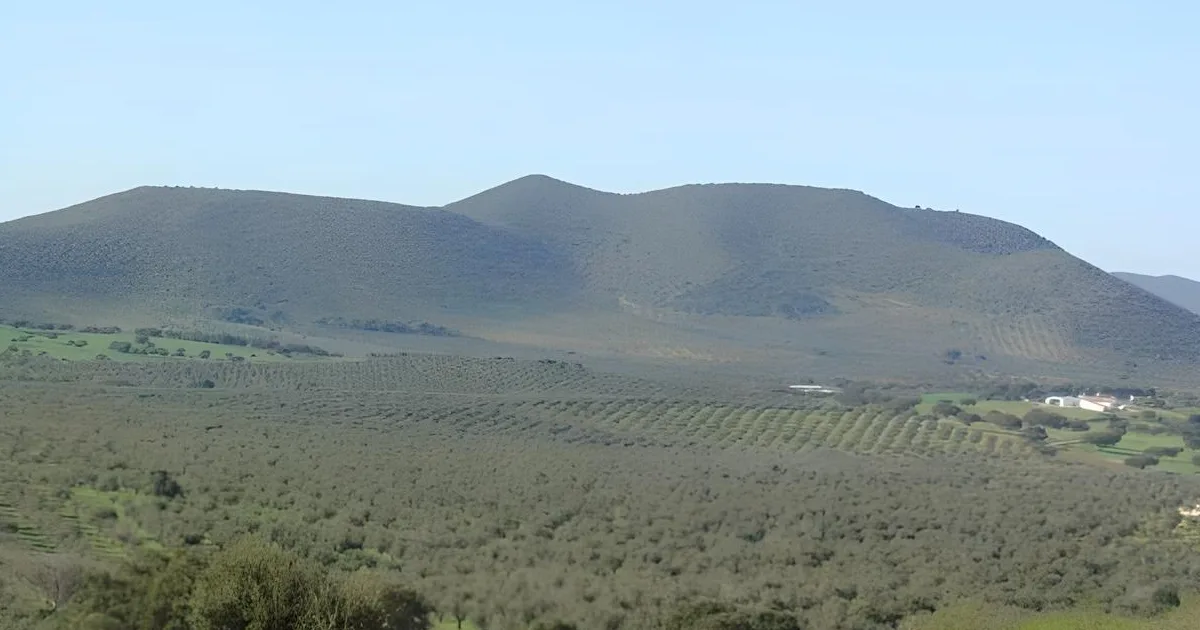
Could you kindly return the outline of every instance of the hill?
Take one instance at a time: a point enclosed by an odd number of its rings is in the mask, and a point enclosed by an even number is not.
[[[1200,360],[1200,317],[1072,257],[1048,240],[1017,225],[966,213],[900,208],[859,192],[766,184],[691,185],[632,195],[604,193],[541,176],[528,176],[438,209],[257,191],[143,187],[53,212],[0,225],[0,314],[85,324],[157,324],[172,318],[223,319],[335,337],[356,334],[382,346],[403,347],[410,335],[387,334],[387,330],[455,332],[465,338],[606,356],[786,370],[790,373],[873,376],[945,371],[1147,375],[1194,365]],[[432,323],[379,325],[379,321]]]
[[[1108,364],[1122,371],[1139,360],[1193,362],[1200,358],[1200,319],[1067,254],[1052,242],[1018,225],[966,213],[900,208],[856,191],[762,184],[692,185],[633,195],[617,195],[590,190],[541,176],[530,176],[448,206],[449,210],[532,235],[571,255],[590,292],[618,300],[628,311],[703,328],[717,319],[740,330],[740,338],[770,346],[770,340],[866,363],[887,356],[929,359],[936,354],[959,363],[972,358],[1014,359],[1041,364]],[[709,316],[708,321],[680,316]]]
[[[1113,275],[1190,311],[1200,314],[1200,282],[1173,275],[1154,276],[1114,271]]]
[[[142,187],[54,212],[0,224],[0,286],[5,294],[17,298],[4,306],[11,314],[89,320],[98,317],[155,319],[165,313],[193,314],[235,309],[245,317],[289,323],[309,322],[323,317],[416,318],[444,309],[473,310],[481,304],[539,307],[550,298],[569,295],[574,282],[568,262],[533,240],[450,212],[377,202],[252,191]]]

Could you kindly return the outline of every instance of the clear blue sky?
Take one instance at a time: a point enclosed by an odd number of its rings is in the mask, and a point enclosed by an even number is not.
[[[167,2],[8,2],[0,12],[0,220],[45,211],[147,183],[283,190],[439,205],[525,174],[543,173],[595,188],[625,192],[696,182],[761,181],[855,188],[894,203],[975,212],[1025,224],[1103,268],[1199,276],[1200,151],[1200,7],[1191,2],[896,2],[713,1],[500,2]]]

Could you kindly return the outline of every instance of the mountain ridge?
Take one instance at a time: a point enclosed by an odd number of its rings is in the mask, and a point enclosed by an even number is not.
[[[529,175],[437,208],[269,191],[142,186],[59,210],[0,224],[0,290],[7,297],[0,314],[79,319],[103,315],[155,322],[172,316],[211,317],[214,307],[249,308],[281,326],[310,331],[323,318],[431,321],[486,339],[669,357],[720,356],[727,360],[862,371],[871,365],[1003,371],[1055,370],[1057,365],[1128,373],[1131,365],[1200,364],[1200,317],[1070,255],[1050,240],[1016,224],[964,212],[898,207],[860,191],[762,183],[690,184],[626,195],[597,190],[542,175]]]
[[[1169,274],[1157,276],[1124,272],[1113,272],[1113,275],[1121,279],[1160,297],[1165,300],[1200,315],[1200,282],[1179,275]]]

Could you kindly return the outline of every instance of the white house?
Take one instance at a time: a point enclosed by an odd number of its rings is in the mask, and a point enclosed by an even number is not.
[[[1109,412],[1119,408],[1119,402],[1115,397],[1107,396],[1081,396],[1079,399],[1079,407],[1086,410],[1100,412]]]
[[[829,387],[821,385],[789,385],[788,388],[792,393],[816,393],[829,394],[838,393],[839,390]]]
[[[1052,396],[1045,399],[1045,404],[1050,406],[1069,407],[1081,407],[1081,398],[1070,396]]]

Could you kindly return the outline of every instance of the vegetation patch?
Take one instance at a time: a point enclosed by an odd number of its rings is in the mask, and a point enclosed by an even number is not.
[[[116,328],[113,332],[49,331],[0,326],[0,358],[8,360],[37,357],[75,361],[113,360],[118,361],[141,361],[166,358],[184,358],[220,361],[284,361],[294,357],[322,358],[339,356],[321,348],[306,344],[286,344],[274,339],[242,336],[227,334],[145,328],[125,333]]]
[[[458,331],[445,327],[422,321],[391,321],[375,319],[352,319],[348,320],[340,317],[324,317],[315,322],[320,325],[338,328],[377,332],[445,337],[456,337],[462,335]]]

